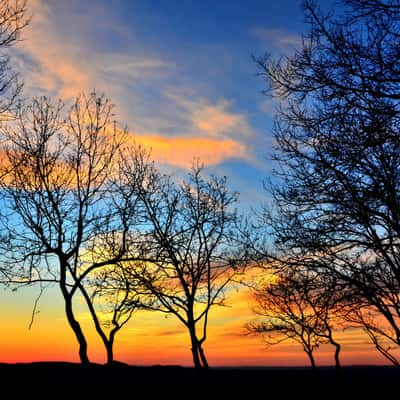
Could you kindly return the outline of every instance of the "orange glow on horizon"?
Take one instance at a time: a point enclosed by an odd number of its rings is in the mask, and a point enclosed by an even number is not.
[[[79,362],[77,343],[63,313],[63,305],[57,290],[51,289],[44,296],[39,308],[40,312],[31,330],[28,330],[34,296],[30,288],[13,293],[7,292],[7,304],[13,304],[17,295],[24,301],[16,307],[2,308],[0,313],[3,323],[0,328],[0,362],[66,361]],[[204,347],[211,366],[308,366],[308,360],[300,345],[290,341],[274,346],[266,347],[260,338],[246,335],[243,326],[253,317],[247,289],[235,292],[228,298],[227,307],[215,307],[210,314],[208,335]],[[153,312],[138,312],[116,337],[114,349],[115,359],[133,365],[192,365],[189,339],[184,327],[172,316],[165,318],[164,314]],[[338,338],[343,348],[341,359],[344,365],[359,364],[389,364],[368,342],[368,338],[359,331],[350,330],[338,333]],[[87,313],[81,311],[79,318],[88,338],[90,359],[94,362],[105,363],[105,354],[103,346],[94,331],[93,326]],[[328,344],[315,351],[317,365],[333,365],[333,349]]]

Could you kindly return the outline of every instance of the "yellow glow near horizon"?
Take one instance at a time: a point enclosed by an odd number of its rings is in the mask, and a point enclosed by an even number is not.
[[[2,304],[9,305],[0,309],[0,317],[3,322],[0,327],[0,362],[23,362],[61,360],[79,362],[77,343],[63,313],[63,304],[57,289],[51,289],[44,294],[32,329],[28,330],[35,291],[32,287],[15,293],[9,292],[2,293]],[[297,343],[289,342],[267,348],[260,338],[246,335],[243,325],[255,316],[251,313],[251,298],[247,289],[231,292],[226,307],[215,307],[210,314],[208,335],[204,346],[211,366],[239,365],[309,365],[305,354]],[[116,335],[115,350],[115,359],[134,365],[150,365],[159,364],[192,366],[189,338],[183,325],[174,317],[155,312],[137,312],[126,326]],[[360,331],[349,330],[338,333],[338,340],[343,344],[342,355],[342,364],[387,364],[386,360],[377,352]],[[82,310],[78,315],[88,338],[90,359],[94,362],[105,363],[105,352],[102,344],[96,334],[89,315],[78,301],[77,307]],[[315,352],[317,365],[333,365],[333,349],[326,344]]]

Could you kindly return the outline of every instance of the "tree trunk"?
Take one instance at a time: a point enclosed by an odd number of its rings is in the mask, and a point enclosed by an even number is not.
[[[200,360],[199,351],[199,345],[195,332],[195,328],[193,327],[189,327],[190,336],[191,342],[191,350],[193,359],[194,367],[197,369],[202,369],[202,365]]]
[[[102,341],[106,350],[107,360],[108,365],[112,363],[113,359],[113,347],[114,337],[116,332],[111,331],[110,338],[108,338],[103,329],[101,325],[95,309],[91,299],[84,287],[80,284],[76,285],[79,289],[85,300],[95,326],[95,329]]]
[[[309,358],[312,370],[314,371],[316,370],[316,366],[315,361],[312,350],[306,350],[306,352]]]
[[[400,367],[400,364],[396,357],[391,354],[389,350],[390,349],[386,349],[380,345],[379,341],[379,337],[370,329],[368,327],[364,327],[364,330],[368,335],[378,351],[387,359],[395,365],[395,366]]]
[[[106,348],[107,360],[107,365],[112,365],[112,364],[114,360],[113,351],[113,347],[115,336],[120,327],[119,327],[111,330],[108,340],[105,342],[104,343]]]
[[[79,323],[74,316],[72,298],[72,291],[71,294],[68,290],[66,276],[66,272],[68,269],[68,264],[63,257],[59,257],[60,267],[60,279],[59,286],[63,296],[65,304],[65,309],[67,320],[77,339],[79,344],[79,355],[81,364],[90,364],[88,356],[88,348],[86,339],[82,329]]]
[[[112,365],[113,361],[114,361],[113,356],[113,343],[109,341],[105,344],[106,348],[107,360],[107,365]]]
[[[332,341],[332,343],[335,347],[334,360],[335,358],[335,367],[337,372],[340,371],[341,368],[339,356],[341,348],[341,346],[339,343]]]
[[[335,367],[337,376],[339,376],[341,372],[341,366],[339,356],[341,349],[341,345],[337,342],[334,340],[332,330],[328,324],[327,325],[328,333],[328,337],[330,344],[332,344],[335,348],[334,357],[335,363]]]
[[[204,351],[202,344],[198,343],[198,350],[202,364],[202,365],[204,369],[208,369],[209,367]]]
[[[65,304],[65,309],[68,322],[75,335],[76,339],[78,340],[79,346],[79,352],[80,362],[83,364],[90,364],[87,352],[88,352],[87,346],[87,342],[80,325],[78,321],[75,319],[72,307],[72,299],[68,296],[64,296]]]

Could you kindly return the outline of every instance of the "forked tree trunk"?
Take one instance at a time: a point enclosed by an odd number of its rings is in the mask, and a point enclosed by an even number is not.
[[[389,349],[384,348],[379,342],[379,338],[372,330],[365,327],[364,330],[368,335],[378,351],[379,352],[394,365],[398,367],[400,367],[400,363],[395,356],[394,356],[390,353]]]
[[[202,364],[201,364],[198,346],[198,341],[194,332],[193,329],[190,329],[191,347],[192,356],[195,369],[200,369],[202,368]]]
[[[395,366],[400,368],[400,364],[396,357],[392,355],[389,351],[377,343],[376,342],[375,346],[378,351],[388,360]]]
[[[88,348],[86,339],[82,329],[78,321],[75,317],[73,310],[72,295],[68,290],[66,282],[66,272],[68,269],[68,264],[61,256],[59,260],[60,264],[60,279],[59,286],[64,299],[66,316],[69,324],[71,328],[74,333],[79,345],[79,356],[81,364],[90,364],[88,356]]]
[[[102,341],[106,350],[107,362],[108,365],[112,364],[113,360],[113,348],[114,338],[115,334],[118,329],[115,332],[113,331],[110,332],[110,337],[107,336],[103,329],[101,325],[92,301],[90,297],[84,287],[80,284],[78,285],[79,289],[85,300],[89,310],[91,316],[95,326],[95,329]]]
[[[209,367],[202,345],[201,341],[199,340],[198,339],[195,332],[195,328],[191,328],[190,330],[189,328],[191,340],[191,350],[193,359],[194,367],[197,369],[208,369]]]

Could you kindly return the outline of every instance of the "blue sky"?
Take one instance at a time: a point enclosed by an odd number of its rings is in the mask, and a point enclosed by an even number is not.
[[[264,84],[252,57],[269,52],[276,55],[284,54],[298,44],[304,27],[299,0],[263,1],[259,0],[241,1],[171,1],[87,0],[84,5],[80,0],[31,0],[29,4],[33,17],[14,59],[24,78],[26,96],[49,95],[69,100],[82,91],[97,90],[106,94],[115,103],[118,121],[126,126],[139,142],[152,148],[154,158],[165,168],[180,173],[186,170],[193,158],[201,158],[212,172],[227,175],[232,188],[240,192],[243,206],[258,204],[265,195],[262,188],[262,179],[270,173],[270,163],[266,158],[271,150],[271,133],[273,106],[271,100],[261,94]]]

